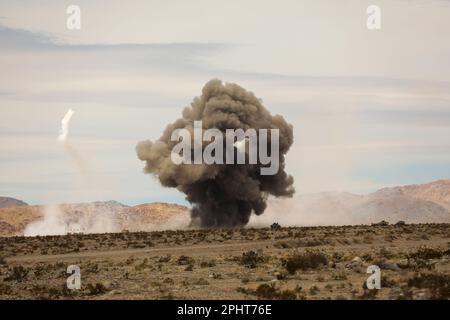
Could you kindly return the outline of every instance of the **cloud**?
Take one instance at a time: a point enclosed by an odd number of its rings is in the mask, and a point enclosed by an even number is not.
[[[34,32],[22,29],[10,28],[0,24],[0,48],[3,50],[30,50],[28,49],[37,50],[48,49],[54,47],[56,47],[55,43],[56,39],[47,34],[43,33]]]
[[[37,202],[50,192],[61,201],[82,201],[96,196],[100,200],[111,194],[98,192],[86,195],[84,199],[73,199],[75,171],[54,145],[61,118],[69,107],[77,111],[77,121],[72,132],[73,140],[94,159],[102,163],[94,174],[105,175],[120,185],[119,201],[134,202],[144,199],[175,199],[182,201],[182,195],[159,186],[142,175],[140,162],[134,156],[134,142],[144,137],[157,138],[167,122],[178,116],[182,109],[190,103],[193,95],[198,95],[204,82],[213,77],[239,83],[260,95],[266,106],[275,113],[286,115],[294,125],[294,144],[288,156],[288,171],[293,172],[299,193],[334,189],[364,192],[391,182],[403,183],[426,178],[426,170],[434,164],[440,169],[429,174],[430,180],[449,171],[439,165],[450,157],[450,110],[449,83],[441,79],[394,78],[391,74],[356,76],[351,71],[338,76],[331,71],[327,74],[304,75],[279,72],[279,68],[266,68],[262,62],[271,56],[271,51],[259,51],[262,57],[257,57],[252,50],[235,63],[224,55],[231,49],[237,56],[243,45],[197,43],[135,44],[75,43],[48,33],[2,27],[0,31],[0,112],[0,194],[6,194]],[[404,173],[396,175],[389,167],[415,168],[406,181]],[[296,60],[285,59],[299,70],[299,65],[307,65],[312,60],[300,58]],[[284,62],[283,56],[273,55],[270,64]],[[258,64],[248,63],[252,58],[261,60]]]

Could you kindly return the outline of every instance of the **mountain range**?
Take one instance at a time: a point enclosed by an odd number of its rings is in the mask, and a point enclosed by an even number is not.
[[[135,206],[128,206],[115,201],[53,205],[36,205],[14,206],[0,209],[0,236],[25,235],[29,236],[42,235],[52,235],[72,233],[95,233],[133,231],[149,231],[178,228],[189,222],[189,208],[180,205],[156,202],[143,204]]]
[[[285,225],[334,225],[367,224],[374,223],[384,220],[393,224],[401,220],[410,223],[450,223],[450,178],[425,184],[409,185],[384,188],[366,195],[358,195],[346,192],[328,192],[298,195],[290,199],[271,199],[268,211],[261,216],[252,218],[253,224],[266,224],[274,220]]]
[[[5,208],[17,206],[24,206],[28,205],[28,204],[20,200],[14,198],[8,197],[0,197],[0,209],[3,208]]]
[[[409,185],[384,188],[366,195],[358,195],[346,192],[328,192],[299,195],[289,199],[270,199],[268,208],[262,216],[252,216],[249,226],[266,226],[276,222],[286,226],[311,225],[342,225],[375,223],[384,220],[391,223],[395,223],[401,220],[407,223],[450,223],[450,178],[425,184]],[[27,204],[20,200],[0,196],[0,236],[65,234],[78,232],[91,233],[134,231],[146,231],[183,228],[189,225],[189,208],[176,204],[155,202],[132,206],[128,206],[115,201],[40,206]]]

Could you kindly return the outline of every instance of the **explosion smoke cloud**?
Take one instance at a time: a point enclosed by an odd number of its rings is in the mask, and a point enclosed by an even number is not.
[[[294,194],[293,177],[285,173],[285,156],[293,142],[293,128],[281,115],[272,115],[255,95],[236,84],[223,82],[217,79],[208,82],[203,88],[201,96],[194,99],[190,106],[183,109],[182,118],[167,126],[159,140],[153,142],[148,140],[140,142],[136,148],[138,158],[146,163],[144,172],[156,175],[163,186],[176,188],[186,194],[186,198],[193,206],[191,212],[192,224],[204,227],[233,227],[247,224],[252,213],[259,215],[265,211],[268,194],[277,197],[290,197]],[[203,129],[218,128],[224,135],[227,129],[241,129],[245,131],[249,129],[279,129],[279,170],[273,175],[260,175],[260,169],[264,166],[260,163],[232,164],[175,164],[171,159],[172,151],[177,142],[171,140],[172,132],[177,129],[186,129],[193,134],[195,121],[202,121]],[[239,150],[245,142],[239,142],[235,147]],[[208,144],[203,141],[203,150]]]

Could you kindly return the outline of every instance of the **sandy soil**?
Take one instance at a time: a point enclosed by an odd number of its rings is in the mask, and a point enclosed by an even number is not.
[[[450,224],[423,224],[419,225],[391,225],[262,229],[203,230],[77,235],[38,237],[14,237],[0,238],[0,298],[5,299],[369,299],[450,299]],[[365,284],[368,277],[367,269],[368,265],[378,265],[381,269],[381,290],[368,290]],[[81,270],[81,290],[68,290],[66,283],[68,265],[78,265]]]

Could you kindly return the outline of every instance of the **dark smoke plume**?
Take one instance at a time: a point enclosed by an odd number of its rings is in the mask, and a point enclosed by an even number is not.
[[[223,84],[219,79],[210,80],[203,88],[201,97],[195,97],[191,105],[183,110],[182,117],[166,127],[161,137],[156,142],[146,141],[140,142],[136,148],[139,159],[146,161],[145,172],[153,174],[158,177],[163,186],[176,188],[186,194],[186,199],[194,206],[191,212],[192,224],[204,227],[229,227],[242,226],[248,223],[252,212],[258,215],[262,214],[266,208],[267,195],[291,197],[294,193],[293,178],[285,172],[285,155],[293,142],[293,128],[279,115],[272,116],[255,95],[236,84],[230,83]],[[210,164],[185,164],[177,165],[172,162],[171,157],[172,148],[179,142],[170,140],[173,130],[184,128],[190,131],[192,136],[194,121],[202,121],[203,129],[216,128],[225,133],[226,129],[279,129],[279,171],[274,175],[260,175],[261,164]],[[203,148],[208,144],[203,141]]]

